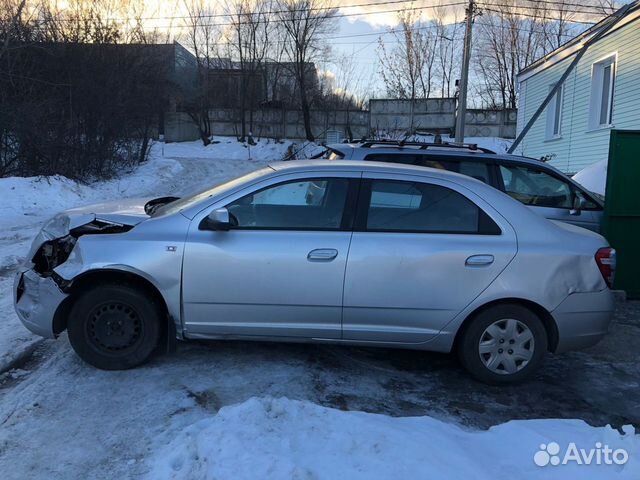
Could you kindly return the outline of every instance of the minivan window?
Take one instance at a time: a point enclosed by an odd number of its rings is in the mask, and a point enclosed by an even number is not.
[[[561,180],[541,170],[522,166],[500,165],[500,170],[504,184],[505,192],[515,199],[526,205],[532,206],[570,209],[573,205],[572,187],[569,183]]]
[[[321,178],[315,179],[291,181],[272,186],[245,196],[226,206],[232,218],[233,228],[246,229],[279,229],[302,230],[338,230],[341,226],[349,184],[349,180],[344,178]]]
[[[364,160],[368,161],[372,161],[392,163],[412,165],[416,165],[418,161],[418,157],[414,154],[394,153],[377,153],[375,154],[369,154],[364,157]]]
[[[476,161],[471,162],[467,161],[461,161],[459,164],[459,168],[458,173],[472,177],[485,183],[490,184],[489,168],[487,164],[488,163]]]
[[[366,223],[366,230],[371,231],[390,232],[445,233],[488,234],[500,234],[500,228],[476,204],[461,194],[449,188],[428,183],[387,180],[372,180],[370,184],[370,193]]]

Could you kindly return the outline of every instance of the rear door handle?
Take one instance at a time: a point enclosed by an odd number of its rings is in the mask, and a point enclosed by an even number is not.
[[[338,250],[334,249],[326,248],[319,249],[314,249],[308,253],[307,258],[310,261],[323,261],[328,262],[334,260],[338,254]]]
[[[494,256],[486,254],[484,255],[475,255],[471,256],[466,259],[465,265],[473,267],[476,266],[484,266],[491,265],[494,261]]]

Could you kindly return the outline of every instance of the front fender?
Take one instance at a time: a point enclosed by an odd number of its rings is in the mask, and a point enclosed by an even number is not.
[[[53,270],[66,290],[70,289],[88,275],[99,273],[118,272],[133,275],[143,279],[155,288],[163,299],[169,314],[174,320],[178,332],[182,332],[181,303],[181,284],[182,258],[185,242],[169,244],[164,240],[129,239],[127,234],[115,236],[88,235],[79,238],[67,260]]]

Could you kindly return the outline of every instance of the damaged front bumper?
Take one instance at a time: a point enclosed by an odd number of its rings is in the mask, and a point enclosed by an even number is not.
[[[55,314],[62,302],[68,297],[59,287],[51,277],[42,277],[30,268],[23,267],[17,273],[14,284],[14,302],[16,313],[26,328],[36,334],[46,338],[55,338],[54,325]]]
[[[68,280],[64,279],[63,267],[73,261],[78,262],[79,253],[75,247],[79,236],[91,234],[126,232],[134,227],[107,220],[98,219],[95,214],[78,214],[70,215],[63,213],[56,216],[46,223],[34,240],[27,257],[28,261],[19,269],[14,282],[14,305],[18,316],[24,325],[32,332],[46,338],[55,338],[60,331],[56,331],[54,320],[59,307],[69,295],[66,290],[71,279],[71,274]]]

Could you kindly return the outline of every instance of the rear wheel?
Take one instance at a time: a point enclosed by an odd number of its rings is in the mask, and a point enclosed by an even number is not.
[[[160,335],[161,310],[155,301],[142,291],[131,286],[110,284],[97,286],[82,293],[71,310],[68,322],[68,332],[70,343],[78,355],[88,363],[98,368],[108,370],[118,370],[132,368],[145,362],[151,355],[157,346]]]
[[[527,378],[540,366],[547,351],[547,336],[543,323],[535,313],[523,306],[515,304],[494,306],[478,314],[463,332],[459,344],[459,354],[462,364],[476,379],[488,384],[503,384],[521,381]]]

